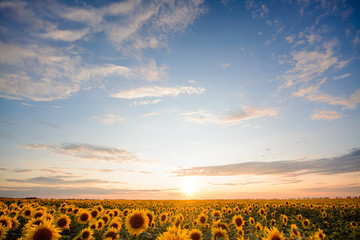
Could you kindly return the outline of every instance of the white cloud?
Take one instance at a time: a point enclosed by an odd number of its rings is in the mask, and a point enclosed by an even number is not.
[[[91,160],[101,160],[122,163],[136,162],[141,161],[138,154],[134,152],[117,148],[107,147],[88,144],[81,144],[66,143],[62,144],[27,144],[22,146],[27,149],[44,150],[48,150],[55,153],[60,155],[73,157],[82,159]]]
[[[240,111],[238,113],[224,116],[223,117],[224,113],[220,114],[215,114],[203,109],[195,112],[188,112],[182,114],[187,121],[201,124],[206,123],[213,123],[221,125],[227,125],[236,124],[246,120],[257,118],[268,117],[266,116],[272,117],[277,116],[279,112],[279,109],[272,108],[262,109],[258,109],[253,107],[247,106],[242,106]]]
[[[338,119],[342,116],[336,111],[330,110],[315,110],[312,116],[312,119],[315,120],[327,120],[331,121],[332,120]]]
[[[353,46],[354,48],[357,47],[358,44],[359,46],[360,42],[360,30],[357,30],[356,33],[355,37],[353,41]]]
[[[107,124],[112,124],[118,122],[125,122],[126,120],[126,118],[118,116],[114,114],[107,114],[103,116],[94,116],[94,118],[99,120],[101,122]]]
[[[253,0],[247,0],[245,6],[247,10],[251,10],[252,16],[254,18],[263,18],[268,14],[269,10],[266,5],[260,2],[256,2]]]
[[[162,101],[162,99],[156,99],[154,100],[149,100],[137,101],[133,101],[132,105],[137,106],[142,106],[147,105],[156,104]]]
[[[135,89],[125,90],[118,93],[112,94],[111,93],[111,97],[119,98],[132,99],[138,98],[153,97],[174,96],[178,96],[182,94],[202,94],[206,91],[205,90],[204,88],[197,88],[189,86],[177,87],[171,87],[151,86],[147,86],[138,88]]]
[[[351,74],[352,73],[347,73],[333,78],[335,80],[336,80],[349,77]]]
[[[40,37],[45,38],[49,38],[55,40],[60,40],[70,42],[75,41],[81,39],[86,35],[89,33],[89,28],[84,28],[86,29],[76,30],[60,30],[58,29],[47,32],[39,35]]]
[[[295,35],[290,35],[286,37],[286,41],[288,41],[288,43],[292,43],[295,39]]]
[[[229,67],[230,67],[231,64],[229,63],[224,63],[220,65],[225,69]]]

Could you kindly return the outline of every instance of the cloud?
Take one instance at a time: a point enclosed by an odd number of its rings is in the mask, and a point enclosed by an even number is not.
[[[320,159],[309,161],[294,160],[263,162],[248,162],[232,164],[213,166],[195,167],[187,169],[180,169],[174,172],[179,176],[223,176],[246,175],[282,175],[287,176],[289,175],[296,176],[307,174],[315,174],[326,175],[359,172],[360,170],[360,148],[352,150],[350,153],[337,157]]]
[[[117,122],[125,122],[126,120],[126,118],[118,116],[114,114],[107,114],[103,116],[94,116],[93,118],[97,119],[101,122],[107,124],[113,124]]]
[[[39,121],[39,123],[41,123],[43,125],[57,129],[61,129],[61,127],[57,125],[47,122],[43,121]]]
[[[230,67],[231,64],[229,63],[224,63],[220,65],[225,69],[229,67]]]
[[[111,195],[109,196],[120,198],[124,195],[131,194],[141,195],[144,194],[153,194],[180,191],[176,188],[168,189],[137,189],[115,188],[93,187],[73,187],[67,186],[59,188],[55,187],[47,187],[43,186],[37,187],[18,187],[0,186],[0,195],[6,197],[51,197],[62,198],[66,197],[79,198],[83,198],[82,195],[88,195],[103,199],[107,195]]]
[[[330,110],[315,110],[313,116],[312,114],[312,119],[315,120],[322,120],[322,119],[331,121],[332,120],[338,119],[342,116],[336,111]]]
[[[307,188],[303,188],[299,189],[299,191],[306,192],[336,192],[340,193],[353,192],[359,193],[360,191],[360,185],[348,186],[350,185],[344,185],[340,186],[335,186],[319,187]]]
[[[333,78],[335,80],[336,80],[349,77],[351,74],[352,73],[347,73]]]
[[[153,100],[148,100],[138,101],[134,101],[133,100],[132,105],[137,106],[142,106],[147,105],[156,104],[162,101],[162,99],[157,99]]]
[[[40,34],[39,36],[43,38],[49,38],[55,40],[59,40],[63,41],[72,42],[81,39],[86,35],[89,33],[89,28],[83,28],[85,29],[77,30],[62,30],[56,29],[49,31],[45,33]]]
[[[224,117],[214,114],[202,109],[198,111],[194,112],[183,113],[182,115],[185,116],[185,119],[190,122],[203,123],[213,123],[221,125],[231,124],[235,124],[243,121],[251,119],[264,117],[268,116],[272,117],[278,115],[279,109],[272,108],[262,109],[263,110],[248,106],[242,106],[240,112]]]
[[[194,20],[206,11],[202,0],[186,0],[179,2],[159,2],[134,0],[115,3],[105,3],[101,6],[95,8],[90,4],[74,7],[69,7],[62,3],[41,3],[35,2],[31,4],[24,1],[8,2],[1,2],[1,9],[7,12],[3,20],[8,23],[3,29],[8,33],[0,43],[0,66],[2,70],[0,76],[0,97],[10,99],[40,101],[51,101],[68,98],[80,91],[107,86],[106,77],[115,77],[145,80],[150,82],[162,80],[166,72],[166,66],[158,66],[154,60],[145,58],[142,53],[143,49],[166,47],[168,39],[172,39],[174,33],[185,30]],[[104,62],[95,65],[88,56],[97,54],[101,60],[102,52],[84,51],[84,45],[78,43],[92,44],[94,39],[99,40],[110,43],[103,49],[120,50],[120,57],[134,59],[137,65],[129,66],[121,66]],[[62,48],[58,47],[61,40]]]
[[[268,14],[269,10],[266,5],[260,2],[256,2],[253,0],[247,0],[245,6],[247,10],[251,10],[252,16],[254,18],[263,18]]]
[[[69,180],[69,176],[67,175],[65,176],[59,175],[55,176],[44,176],[25,179],[13,179],[15,178],[8,179],[4,179],[9,182],[14,182],[32,184],[38,184],[48,186],[66,185],[85,184],[102,184],[106,183],[115,184],[124,184],[127,182],[107,181],[99,179],[83,179],[85,178],[74,180]]]
[[[48,150],[55,153],[60,155],[73,157],[82,159],[93,160],[101,160],[122,163],[128,163],[141,161],[137,153],[117,148],[112,148],[106,147],[87,144],[79,144],[65,143],[60,145],[54,144],[27,144],[22,146],[27,149],[44,150]]]
[[[143,87],[127,90],[122,91],[118,93],[111,94],[111,97],[118,98],[133,99],[138,98],[153,97],[174,96],[174,97],[178,96],[182,94],[202,94],[206,91],[205,90],[204,88],[196,88],[191,86],[175,87],[171,87],[151,86],[147,86]]]

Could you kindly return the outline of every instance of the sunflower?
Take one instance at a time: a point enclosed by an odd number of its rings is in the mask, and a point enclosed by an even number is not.
[[[218,238],[222,238],[224,240],[229,240],[229,238],[227,234],[227,231],[221,228],[216,227],[212,229],[212,240],[217,240]]]
[[[288,217],[287,216],[282,214],[281,216],[283,225],[287,226],[288,221]]]
[[[104,222],[105,226],[108,222],[109,224],[110,219],[111,219],[110,215],[105,213],[105,214],[102,215],[101,218]]]
[[[306,229],[308,229],[310,226],[310,221],[308,219],[304,219],[302,222],[302,226]]]
[[[250,217],[249,219],[249,223],[252,225],[256,224],[255,223],[255,222],[254,218]]]
[[[27,230],[26,235],[26,240],[55,240],[60,238],[59,229],[55,228],[50,222],[51,221],[45,221],[38,225],[34,225]]]
[[[33,213],[33,217],[34,219],[42,217],[46,214],[45,213],[43,210],[38,210]]]
[[[212,212],[212,216],[216,219],[214,220],[219,220],[222,214],[220,211],[216,210]]]
[[[106,231],[105,231],[103,235],[103,239],[109,238],[114,239],[119,239],[119,234],[115,234],[117,233],[117,229],[110,227],[112,228],[110,228]]]
[[[0,225],[0,240],[7,238],[6,237],[6,236],[8,229],[3,227],[3,225]]]
[[[298,228],[296,224],[292,224],[291,226],[291,230],[290,234],[291,236],[296,238],[300,238],[300,231],[299,233]]]
[[[163,212],[165,213],[161,213],[159,220],[159,221],[161,225],[165,223],[166,223],[167,219],[167,213]]]
[[[189,240],[188,231],[185,229],[181,229],[181,227],[176,227],[175,225],[166,229],[168,230],[165,232],[156,239],[160,240]]]
[[[141,210],[135,210],[127,216],[126,221],[126,227],[128,231],[131,235],[138,235],[142,232],[147,228],[148,228],[149,220],[145,212]]]
[[[356,229],[358,226],[357,222],[352,221],[350,224],[352,228]]]
[[[321,229],[318,229],[318,232],[315,233],[315,238],[317,238],[321,240],[324,240],[325,236],[326,236]]]
[[[146,212],[148,213],[146,213],[149,220],[149,225],[151,225],[154,221],[155,223],[155,216],[153,212],[149,211]]]
[[[298,221],[302,221],[303,218],[301,214],[298,214],[297,217]]]
[[[198,229],[192,229],[189,233],[189,238],[192,240],[203,240],[203,236],[202,232]]]
[[[213,225],[213,227],[217,227],[227,231],[228,232],[230,232],[230,229],[227,223],[222,222],[218,221],[219,222],[215,222]]]
[[[206,223],[207,223],[208,216],[203,213],[201,213],[198,217],[198,222],[201,227],[206,227]]]
[[[114,228],[119,231],[120,231],[122,225],[122,221],[121,218],[117,217],[113,219],[112,219],[110,223],[109,222],[109,226],[110,228]]]
[[[245,223],[245,222],[242,217],[241,215],[236,215],[232,218],[232,222],[235,226],[237,230],[242,229],[242,227]]]
[[[261,231],[263,228],[262,224],[258,222],[255,224],[255,228],[257,232]]]
[[[12,218],[8,216],[4,215],[0,217],[0,225],[1,225],[6,229],[8,229],[12,228]]]
[[[100,231],[104,228],[105,225],[104,220],[100,219],[97,221],[97,228],[96,229]]]
[[[25,219],[26,217],[26,219],[31,217],[32,213],[32,208],[27,208],[23,209],[23,210],[21,214]]]
[[[84,228],[79,234],[77,238],[83,240],[87,240],[92,239],[92,237],[93,233],[94,233],[92,229],[88,228]]]
[[[56,218],[55,222],[55,226],[61,229],[68,229],[70,225],[71,220],[68,215],[64,214],[62,214]]]
[[[263,240],[284,240],[283,232],[280,233],[278,229],[275,227],[274,227],[271,229],[266,228],[265,231],[266,232],[266,236],[261,239]]]
[[[96,209],[95,209],[90,212],[90,213],[92,217],[92,218],[96,218],[99,214],[99,211]]]
[[[85,224],[89,221],[91,220],[91,216],[89,212],[87,210],[83,210],[79,212],[77,216],[77,222],[82,223],[80,224]]]

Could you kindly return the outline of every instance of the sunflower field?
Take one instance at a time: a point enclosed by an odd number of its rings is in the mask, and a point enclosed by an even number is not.
[[[236,240],[247,239],[251,240],[316,239],[360,239],[359,223],[360,219],[360,198],[342,199],[273,200],[80,200],[16,199],[0,198],[0,239],[13,240],[53,240],[57,239],[66,240],[104,239],[183,240]]]

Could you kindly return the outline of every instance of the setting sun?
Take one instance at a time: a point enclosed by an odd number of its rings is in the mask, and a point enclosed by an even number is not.
[[[197,190],[197,186],[195,181],[193,179],[187,178],[185,179],[184,179],[182,183],[182,187],[181,189],[183,193],[189,196],[189,195],[193,195]]]

